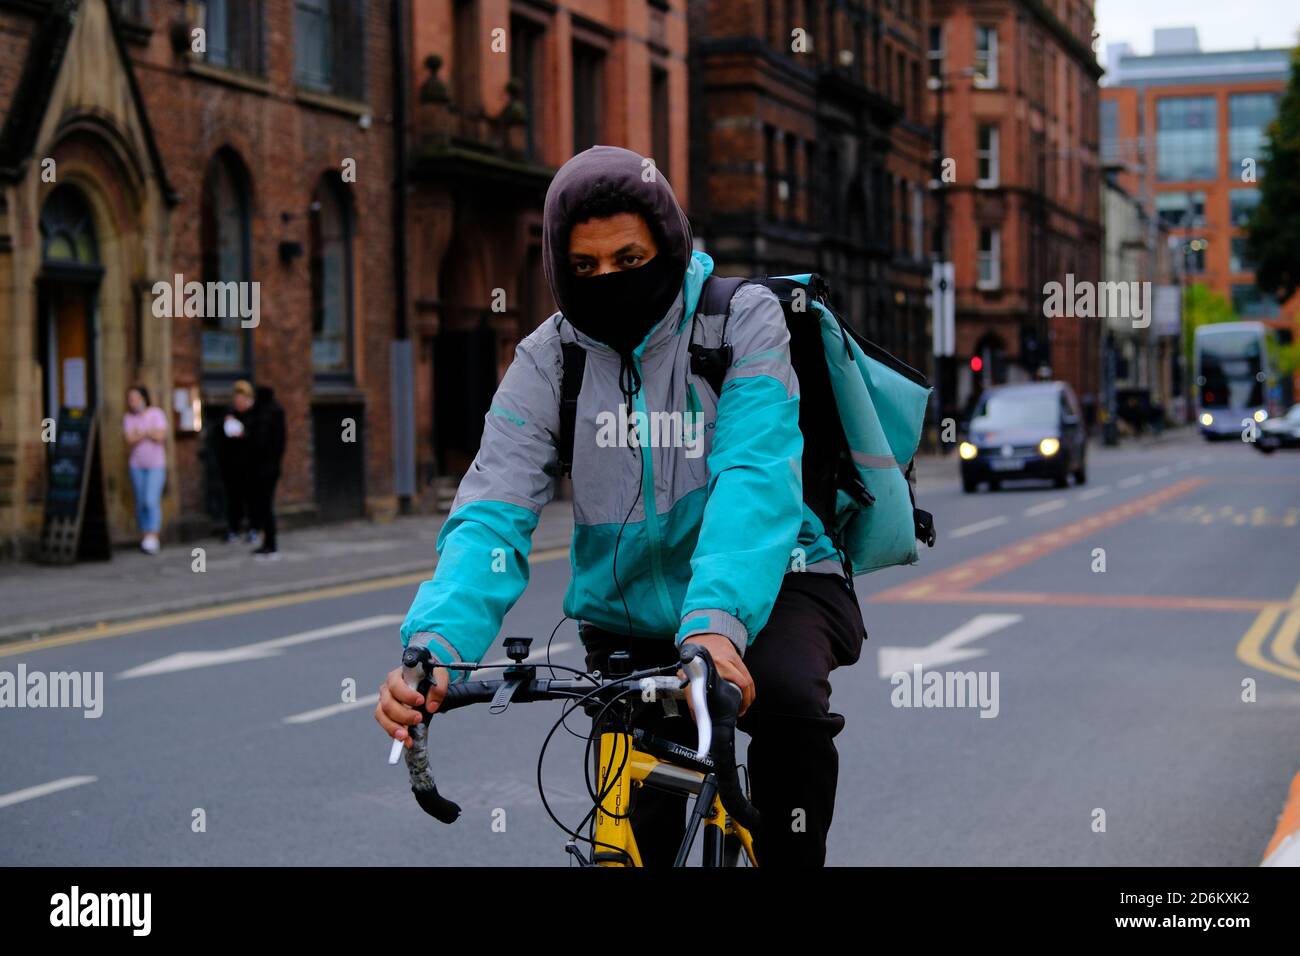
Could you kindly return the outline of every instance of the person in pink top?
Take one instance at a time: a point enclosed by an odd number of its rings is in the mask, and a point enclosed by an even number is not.
[[[165,441],[168,429],[167,417],[162,409],[151,405],[147,389],[141,385],[136,385],[127,392],[127,411],[123,423],[124,434],[130,450],[129,470],[135,496],[137,521],[142,535],[141,549],[148,554],[158,554],[161,522],[161,497],[166,475],[165,452]]]

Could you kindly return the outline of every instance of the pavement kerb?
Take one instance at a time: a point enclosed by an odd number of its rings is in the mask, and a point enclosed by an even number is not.
[[[117,625],[177,612],[191,611],[254,600],[308,592],[346,585],[423,572],[431,573],[437,562],[436,553],[428,558],[380,566],[369,566],[338,574],[237,589],[214,594],[193,595],[166,600],[147,605],[136,604],[126,609],[111,609],[43,622],[35,627],[29,622],[17,625],[0,626],[0,646],[6,646],[53,634],[111,624]],[[568,534],[561,538],[533,541],[532,555],[558,548],[566,548],[571,544]]]
[[[1261,866],[1276,867],[1300,867],[1300,773],[1297,773],[1290,785],[1288,799],[1279,818],[1276,830],[1265,851]]]

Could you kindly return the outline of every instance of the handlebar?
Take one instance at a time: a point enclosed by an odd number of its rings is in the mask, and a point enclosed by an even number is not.
[[[698,737],[695,759],[710,766],[717,779],[719,797],[728,813],[752,832],[758,827],[759,815],[741,787],[735,756],[735,730],[743,693],[736,685],[720,678],[707,650],[699,645],[685,644],[680,647],[680,666],[687,676],[685,684],[675,676],[643,672],[599,683],[586,675],[581,679],[531,678],[532,668],[522,668],[529,678],[507,671],[505,679],[452,684],[436,713],[445,713],[471,704],[494,702],[494,710],[514,702],[524,703],[551,700],[570,700],[592,707],[607,705],[635,689],[652,690],[656,698],[690,696]],[[460,806],[439,794],[431,768],[428,746],[428,727],[433,714],[423,711],[423,721],[409,729],[413,745],[404,753],[412,791],[421,809],[441,822],[449,824],[459,818]],[[424,696],[432,685],[432,671],[435,665],[426,647],[407,647],[402,659],[404,681]],[[402,742],[395,740],[389,764],[395,764]]]

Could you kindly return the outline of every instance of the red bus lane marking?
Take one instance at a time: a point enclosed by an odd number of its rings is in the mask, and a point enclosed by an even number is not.
[[[1185,478],[1165,488],[1100,513],[1027,538],[937,572],[919,580],[887,589],[869,598],[868,603],[927,601],[950,599],[959,596],[965,599],[967,590],[1079,541],[1100,530],[1150,512],[1171,500],[1178,498],[1206,483],[1206,478]]]

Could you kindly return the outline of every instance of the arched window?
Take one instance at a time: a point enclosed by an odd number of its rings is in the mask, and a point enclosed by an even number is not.
[[[312,364],[317,377],[349,378],[352,370],[353,283],[353,246],[354,224],[350,197],[337,174],[329,174],[321,180],[310,208],[310,223],[312,299]]]
[[[92,215],[84,196],[75,188],[64,185],[53,190],[42,207],[39,224],[42,240],[42,258],[45,263],[78,266],[95,266],[99,260]]]
[[[248,178],[240,160],[228,150],[222,150],[212,157],[205,172],[200,213],[202,282],[251,282],[251,265],[250,204]],[[251,377],[252,354],[250,329],[243,327],[239,314],[205,315],[201,320],[201,366],[204,374],[227,378]],[[241,292],[239,298],[250,302],[249,293]]]

